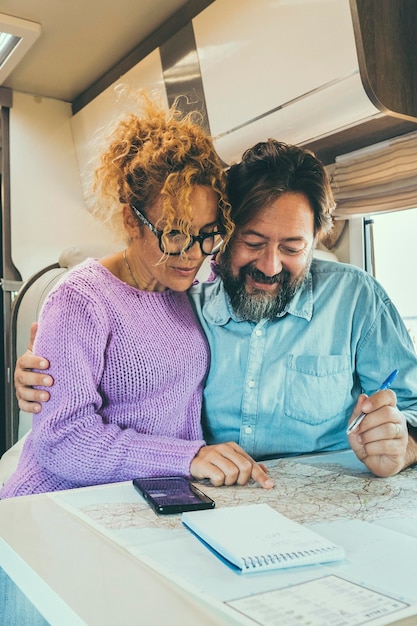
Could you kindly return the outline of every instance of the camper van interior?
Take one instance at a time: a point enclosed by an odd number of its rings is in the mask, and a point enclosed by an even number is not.
[[[414,276],[417,223],[417,0],[117,0],[0,0],[0,155],[1,213],[0,456],[15,466],[33,417],[18,408],[13,377],[17,358],[26,350],[31,323],[37,319],[46,296],[68,270],[88,257],[101,257],[124,246],[91,215],[92,176],[101,146],[120,117],[131,111],[129,95],[143,89],[167,108],[175,101],[184,112],[199,111],[202,126],[209,132],[225,168],[239,161],[245,149],[270,137],[314,151],[329,172],[336,203],[333,232],[318,245],[316,256],[361,267],[378,280],[391,296],[417,348],[417,293]],[[143,600],[145,623],[217,624],[256,623],[221,617],[198,589],[194,600],[146,567],[109,541],[103,551],[102,540],[78,523],[61,511],[53,508],[52,499],[32,509],[35,522],[25,527],[22,553],[31,565],[38,550],[38,531],[49,524],[68,533],[73,543],[57,542],[38,557],[38,571],[67,603],[80,608],[83,619],[61,612],[52,624],[129,624],[136,607],[136,583],[152,592]],[[13,542],[13,520],[25,519],[25,504],[12,505],[4,498],[2,511],[10,511],[10,520],[0,524],[0,587],[5,559]],[[406,571],[407,539],[417,555],[417,532],[404,529],[401,568]],[[129,511],[120,504],[120,528],[139,510],[129,502]],[[114,599],[116,586],[124,608],[102,600],[105,583]],[[382,480],[364,495],[385,487],[380,499],[391,500],[391,484]],[[28,577],[19,585],[21,589],[40,589],[38,579]],[[91,506],[96,526],[102,521],[98,512],[101,492]],[[77,577],[92,592],[87,602],[76,585]],[[397,610],[414,602],[396,594]],[[63,577],[56,563],[62,559],[71,564]],[[0,462],[0,485],[11,470]],[[74,548],[81,567],[77,569],[68,553]],[[155,610],[148,604],[157,596],[163,599]],[[100,590],[96,595],[89,586],[93,578]],[[237,614],[250,609],[237,601]],[[362,544],[371,551],[372,536]],[[71,577],[68,595],[61,591]],[[408,494],[406,482],[396,490]],[[357,481],[357,467],[348,470]],[[372,623],[368,618],[348,623]],[[408,515],[415,525],[415,509]],[[379,625],[394,623],[380,618]],[[283,623],[265,619],[262,624]],[[336,574],[331,584],[341,584]],[[171,527],[167,521],[161,536]],[[183,551],[185,565],[190,553]],[[326,586],[323,597],[331,597]]]
[[[13,386],[14,360],[28,339],[13,336],[13,302],[25,281],[57,262],[67,247],[116,246],[104,227],[91,241],[90,215],[88,211],[90,175],[96,154],[97,136],[106,132],[128,106],[120,94],[121,86],[157,93],[167,105],[182,95],[183,106],[203,112],[203,123],[214,138],[217,150],[226,165],[238,160],[246,147],[270,137],[311,148],[331,171],[337,203],[338,237],[329,243],[336,258],[359,265],[374,273],[383,266],[372,246],[375,217],[393,211],[406,211],[407,222],[416,206],[415,162],[417,134],[417,64],[414,41],[417,7],[413,0],[230,0],[174,0],[142,1],[124,0],[115,7],[111,0],[95,3],[73,2],[70,6],[50,1],[3,0],[1,4],[0,31],[10,32],[17,42],[16,53],[8,51],[0,67],[2,171],[2,239],[3,361],[4,397],[0,425],[0,452],[13,445],[19,435],[19,420]],[[403,305],[404,315],[413,326],[417,310],[416,302]],[[377,235],[377,251],[383,246],[383,233]]]
[[[375,214],[415,208],[415,162],[417,119],[417,63],[413,41],[417,8],[411,0],[312,0],[303,2],[238,0],[134,2],[126,0],[117,6],[117,21],[113,2],[71,4],[71,8],[51,2],[2,1],[0,30],[11,34],[17,44],[15,51],[6,50],[0,71],[2,170],[2,265],[4,402],[0,430],[0,451],[9,447],[19,437],[19,422],[12,382],[13,362],[27,339],[12,336],[13,302],[23,283],[42,269],[57,263],[62,251],[71,246],[92,246],[88,208],[89,180],[98,132],[104,132],[124,111],[125,102],[117,96],[121,85],[157,92],[168,105],[178,96],[187,95],[187,106],[204,112],[203,122],[214,138],[216,147],[226,165],[238,160],[245,148],[270,136],[311,148],[332,172],[337,202],[336,218],[347,224],[338,240],[332,242],[332,252],[341,260],[362,265],[372,272],[383,263],[375,260],[371,229]],[[404,306],[404,315],[415,324],[416,303]],[[115,247],[104,228],[99,243]],[[391,172],[394,158],[396,175]]]

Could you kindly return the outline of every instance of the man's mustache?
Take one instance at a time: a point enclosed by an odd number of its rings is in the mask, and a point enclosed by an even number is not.
[[[242,270],[243,275],[250,276],[253,280],[257,282],[271,285],[273,284],[282,283],[284,279],[286,274],[285,270],[281,271],[280,273],[273,276],[266,276],[263,272],[252,266],[245,266]]]

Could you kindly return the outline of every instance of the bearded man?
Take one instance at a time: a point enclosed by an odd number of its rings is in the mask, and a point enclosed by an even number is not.
[[[368,274],[355,266],[312,258],[316,243],[331,229],[334,200],[325,168],[313,153],[269,139],[244,152],[241,162],[229,168],[229,197],[235,229],[234,235],[214,268],[218,275],[215,281],[194,286],[190,295],[210,344],[212,359],[204,393],[203,424],[207,443],[234,441],[256,460],[286,455],[343,449],[350,446],[373,473],[383,476],[394,474],[417,460],[413,426],[417,426],[417,359],[410,336],[398,312],[381,286]],[[395,393],[389,390],[374,393],[389,374],[398,367],[399,373],[394,384]],[[348,436],[346,432],[349,421],[363,411],[367,413],[366,419]]]

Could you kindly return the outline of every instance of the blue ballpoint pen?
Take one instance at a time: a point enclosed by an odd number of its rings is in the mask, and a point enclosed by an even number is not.
[[[362,413],[356,417],[349,426],[346,431],[347,435],[351,434],[360,424],[367,414],[366,413]],[[389,388],[397,375],[399,370],[395,369],[381,385],[377,391],[381,391],[381,390]]]

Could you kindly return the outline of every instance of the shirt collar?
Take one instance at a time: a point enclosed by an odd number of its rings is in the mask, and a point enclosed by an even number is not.
[[[215,325],[226,325],[231,319],[237,322],[243,321],[234,311],[231,305],[229,297],[224,288],[223,282],[218,277],[218,290],[216,294],[209,299],[205,306],[205,315],[208,320]],[[293,315],[310,321],[313,314],[313,291],[311,270],[309,271],[301,288],[284,310],[284,311],[277,315],[278,319],[288,314]]]

